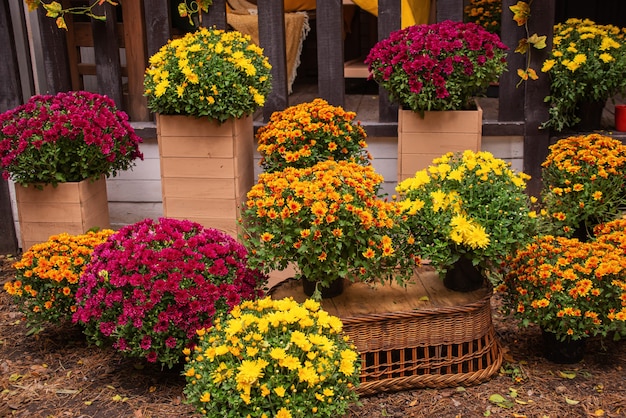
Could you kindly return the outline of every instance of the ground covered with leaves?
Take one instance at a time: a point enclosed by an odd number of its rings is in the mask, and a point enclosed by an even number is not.
[[[186,404],[182,392],[185,382],[179,370],[162,370],[156,366],[121,357],[114,351],[88,345],[80,328],[67,324],[53,325],[37,335],[30,335],[21,315],[5,291],[0,291],[0,417],[26,417],[59,418],[63,417],[100,418],[195,417],[193,408]],[[524,417],[626,417],[626,343],[592,339],[587,342],[587,354],[582,362],[572,365],[561,365],[548,362],[542,357],[540,332],[537,328],[519,329],[513,320],[503,315],[499,308],[499,299],[493,296],[493,313],[496,332],[504,352],[504,360],[501,370],[488,381],[477,386],[439,389],[422,389],[382,394],[361,398],[345,418],[360,417]],[[11,266],[16,258],[0,254],[0,288],[15,275]]]

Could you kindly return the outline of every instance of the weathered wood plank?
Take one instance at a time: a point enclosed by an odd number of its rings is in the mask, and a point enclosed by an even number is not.
[[[391,32],[399,30],[401,26],[401,2],[394,0],[379,0],[378,33],[378,39],[381,40],[387,38]],[[398,118],[398,105],[390,101],[388,92],[381,87],[379,89],[379,122],[397,122]]]
[[[209,28],[214,27],[225,30],[227,28],[226,5],[226,0],[213,0],[213,2],[209,9],[208,13],[201,12],[202,14],[202,25]]]
[[[145,27],[146,35],[147,53],[149,57],[156,53],[161,47],[167,43],[171,36],[171,29],[169,15],[169,4],[168,0],[147,0],[144,4]]]
[[[524,172],[532,177],[527,186],[527,190],[530,195],[539,196],[541,188],[541,165],[547,156],[550,139],[549,130],[540,129],[541,124],[549,119],[548,106],[543,100],[550,93],[550,81],[548,77],[541,77],[537,80],[525,82],[525,103],[524,108],[525,122],[524,161]],[[545,0],[540,2],[532,2],[532,16],[529,20],[529,30],[531,34],[536,33],[547,36],[547,46],[543,50],[532,50],[530,67],[539,70],[552,49],[553,27],[555,12],[555,0]]]
[[[41,36],[40,40],[43,59],[44,74],[46,85],[41,93],[55,94],[59,92],[70,91],[72,88],[67,52],[66,35],[63,30],[59,30],[54,20],[46,16],[46,12],[42,6],[36,12]]]
[[[4,82],[0,84],[0,112],[3,112],[20,104],[22,93],[12,25],[9,18],[10,14],[8,2],[3,2],[0,6],[0,43],[6,46],[0,50],[0,74],[3,74]],[[0,177],[0,254],[17,252],[18,246],[7,181]]]
[[[93,8],[96,15],[105,15],[107,20],[103,21],[92,19],[92,27],[96,68],[96,75],[99,93],[106,95],[113,100],[119,109],[123,109],[122,83],[120,57],[116,31],[117,12],[116,7],[108,3]]]
[[[121,3],[124,23],[124,44],[126,56],[126,65],[128,81],[128,97],[125,109],[131,120],[138,121],[148,121],[150,118],[150,113],[147,107],[147,100],[143,93],[144,72],[147,64],[145,37],[145,20],[143,14],[143,1],[125,1]]]
[[[437,21],[440,22],[446,20],[459,21],[463,21],[463,9],[464,5],[462,0],[436,0],[436,13]]]
[[[342,0],[328,0],[317,4],[316,15],[318,74],[318,86],[319,96],[335,106],[344,106],[345,102],[345,85],[343,61],[344,54],[342,28],[343,26],[343,17]]]
[[[287,67],[285,44],[286,46],[284,14],[284,2],[259,2],[258,7],[258,16],[259,22],[265,23],[259,25],[259,38],[260,46],[264,49],[264,53],[268,58],[272,67],[271,73],[272,77],[272,90],[268,96],[263,111],[263,121],[268,122],[273,112],[282,110],[289,106],[288,92]]]
[[[525,94],[523,85],[517,86],[520,79],[517,73],[517,68],[525,68],[526,64],[525,55],[514,52],[520,39],[526,37],[524,29],[513,20],[513,14],[509,7],[516,4],[517,0],[503,0],[502,6],[501,27],[501,39],[509,48],[507,59],[507,66],[508,70],[501,75],[499,81],[499,108],[498,121],[519,121],[524,119],[524,102]]]

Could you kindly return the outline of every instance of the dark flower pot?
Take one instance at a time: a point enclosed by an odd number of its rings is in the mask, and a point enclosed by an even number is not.
[[[319,290],[320,290],[322,299],[332,298],[338,296],[343,293],[344,287],[344,280],[341,278],[339,278],[331,282],[329,287],[325,287],[319,284]],[[317,283],[316,281],[310,281],[303,277],[302,284],[304,293],[308,296],[312,296],[315,291]]]
[[[472,264],[471,260],[465,258],[461,258],[449,269],[447,271],[443,281],[445,287],[451,290],[461,292],[468,292],[480,289],[483,286],[485,278],[479,268],[478,268]]]
[[[586,339],[573,340],[568,338],[564,341],[560,341],[557,337],[555,333],[547,331],[542,329],[543,351],[544,357],[551,362],[559,364],[572,364],[580,362],[584,358],[586,345],[585,343]]]

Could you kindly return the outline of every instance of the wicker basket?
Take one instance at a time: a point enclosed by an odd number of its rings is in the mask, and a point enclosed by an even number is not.
[[[362,364],[361,383],[358,392],[364,396],[382,392],[396,391],[419,388],[438,388],[475,385],[484,382],[500,369],[502,361],[502,354],[496,339],[492,321],[490,301],[492,290],[486,287],[477,291],[461,294],[445,289],[434,272],[426,270],[416,273],[417,283],[409,285],[406,289],[395,286],[372,287],[361,283],[347,283],[344,293],[339,297],[323,300],[322,305],[324,309],[341,318],[346,334],[350,336],[361,355]],[[271,293],[274,298],[290,296],[299,301],[304,301],[305,297],[300,284],[291,279],[276,286]],[[390,307],[395,307],[396,311],[391,311]]]

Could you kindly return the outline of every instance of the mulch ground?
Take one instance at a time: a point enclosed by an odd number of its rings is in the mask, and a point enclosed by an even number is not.
[[[26,417],[59,418],[63,417],[134,418],[195,417],[193,408],[186,404],[182,392],[185,382],[179,370],[162,370],[152,365],[121,357],[114,351],[88,345],[79,328],[64,324],[50,327],[36,335],[29,335],[20,314],[6,293],[0,290],[0,417]],[[587,341],[587,354],[582,362],[572,365],[561,365],[548,362],[542,357],[540,332],[537,328],[519,329],[514,321],[500,313],[498,296],[493,297],[493,317],[498,338],[504,351],[504,360],[501,370],[488,381],[477,386],[436,389],[420,389],[362,397],[345,418],[360,417],[519,417],[626,417],[626,345],[623,341],[617,342],[594,339]],[[15,275],[11,266],[16,258],[0,254],[0,288]]]

